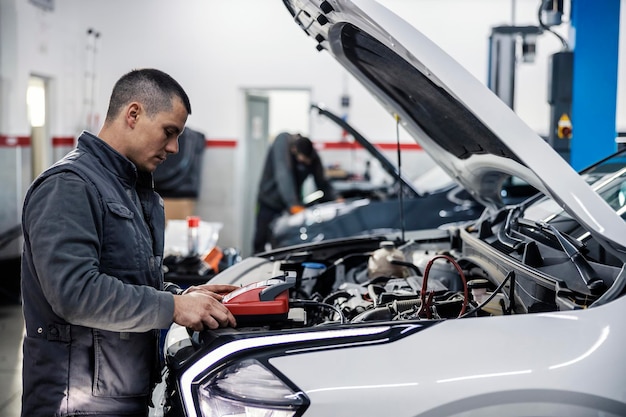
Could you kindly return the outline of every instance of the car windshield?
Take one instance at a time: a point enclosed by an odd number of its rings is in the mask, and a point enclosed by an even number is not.
[[[582,173],[583,177],[593,188],[622,218],[626,219],[626,151],[622,151],[600,162]],[[598,251],[598,257],[602,249],[596,246],[587,230],[584,228],[552,199],[544,196],[528,204],[524,211],[523,218],[531,222],[549,224],[585,245],[590,252]],[[615,266],[622,263],[615,260]]]
[[[622,218],[626,209],[626,150],[623,150],[603,160],[582,172],[581,175],[594,189]],[[571,218],[557,203],[546,197],[528,206],[526,209],[524,217],[535,220],[549,221],[554,218],[558,217],[563,218]]]
[[[413,186],[420,195],[424,195],[448,188],[455,183],[451,178],[440,166],[436,165],[415,178],[412,182]]]

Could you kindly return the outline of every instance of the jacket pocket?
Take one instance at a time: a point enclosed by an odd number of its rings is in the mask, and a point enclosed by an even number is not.
[[[154,332],[140,333],[120,333],[97,330],[94,333],[94,366],[93,395],[101,397],[128,397],[145,396],[150,393],[151,385],[151,375],[156,357]]]
[[[131,208],[119,202],[109,200],[106,204],[102,235],[102,244],[100,261],[102,269],[113,272],[117,270],[130,270],[135,271],[142,268],[139,261],[145,257],[145,249],[140,243],[142,239],[140,238],[141,232],[138,227],[139,222]]]
[[[107,202],[107,205],[110,211],[117,215],[117,216],[128,219],[133,219],[135,214],[124,205],[118,202]]]

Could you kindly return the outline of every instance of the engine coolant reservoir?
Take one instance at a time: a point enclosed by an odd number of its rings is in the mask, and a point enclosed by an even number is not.
[[[450,291],[463,291],[463,282],[458,272],[452,263],[439,258],[436,262],[432,263],[431,267],[429,271],[428,282],[432,282],[437,281]],[[437,252],[413,252],[412,261],[423,273],[426,269],[428,263],[432,261],[433,257],[437,255]]]
[[[400,265],[396,265],[390,262],[390,260],[406,261],[404,255],[399,249],[395,248],[395,244],[391,241],[384,241],[380,243],[380,248],[373,252],[368,261],[368,275],[370,279],[382,276],[393,277],[402,277],[406,276],[406,267]]]

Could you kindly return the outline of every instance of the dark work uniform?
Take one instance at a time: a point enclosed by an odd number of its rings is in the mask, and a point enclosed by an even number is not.
[[[265,251],[265,244],[270,241],[272,221],[292,206],[303,205],[302,198],[302,187],[304,182],[309,175],[313,175],[316,186],[325,193],[321,201],[329,201],[334,199],[334,190],[325,177],[323,167],[318,154],[314,150],[310,165],[299,163],[290,149],[291,145],[292,135],[288,133],[281,133],[276,137],[267,154],[259,186],[259,190],[257,198],[257,209],[256,224],[253,248],[255,253]]]
[[[22,417],[101,414],[106,415],[146,414],[152,386],[158,374],[158,329],[169,327],[175,306],[172,294],[163,291],[162,263],[164,231],[164,215],[162,199],[153,191],[151,174],[137,171],[136,166],[94,135],[83,133],[78,141],[77,148],[35,180],[25,198],[22,221],[25,242],[22,259],[22,289],[26,334],[24,342]]]

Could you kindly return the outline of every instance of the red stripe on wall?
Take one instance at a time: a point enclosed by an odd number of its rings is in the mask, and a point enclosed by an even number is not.
[[[31,138],[28,136],[18,136],[0,135],[0,147],[31,147]],[[357,142],[332,142],[315,142],[315,146],[320,149],[329,150],[344,150],[359,149],[363,147]],[[236,148],[238,140],[234,139],[212,139],[206,138],[206,147],[215,148]],[[71,136],[60,136],[52,138],[52,147],[71,147],[75,146],[76,138]],[[421,146],[417,144],[407,143],[400,143],[401,150],[422,150]],[[395,150],[397,146],[395,143],[377,143],[376,146],[383,150]]]
[[[356,142],[315,142],[315,147],[319,150],[323,149],[326,150],[343,150],[362,149],[362,146]]]
[[[0,135],[0,147],[29,147],[31,144],[31,138],[28,136],[16,136]]]
[[[403,150],[422,150],[422,148],[419,144],[413,143],[401,143],[400,145],[400,149]],[[397,148],[397,144],[391,143],[379,143],[375,146],[379,147],[384,150],[396,150]]]
[[[235,148],[237,145],[237,140],[233,139],[208,139],[207,137],[206,142],[206,147],[217,148]]]
[[[52,140],[52,146],[55,147],[74,147],[75,145],[75,137],[71,137],[67,136],[69,137],[53,137]]]
[[[315,144],[316,148],[323,150],[341,150],[362,149],[363,147],[357,142],[322,142],[316,141]],[[237,139],[212,139],[206,138],[206,147],[217,148],[237,148]],[[421,146],[415,143],[400,143],[400,150],[422,150]],[[397,143],[376,143],[378,144],[373,144],[382,150],[393,150],[397,149]]]
[[[316,146],[320,149],[331,150],[341,150],[362,149],[363,147],[357,142],[315,142]],[[377,143],[373,145],[382,150],[397,150],[397,143]],[[415,143],[400,143],[400,150],[422,150],[421,146]]]

